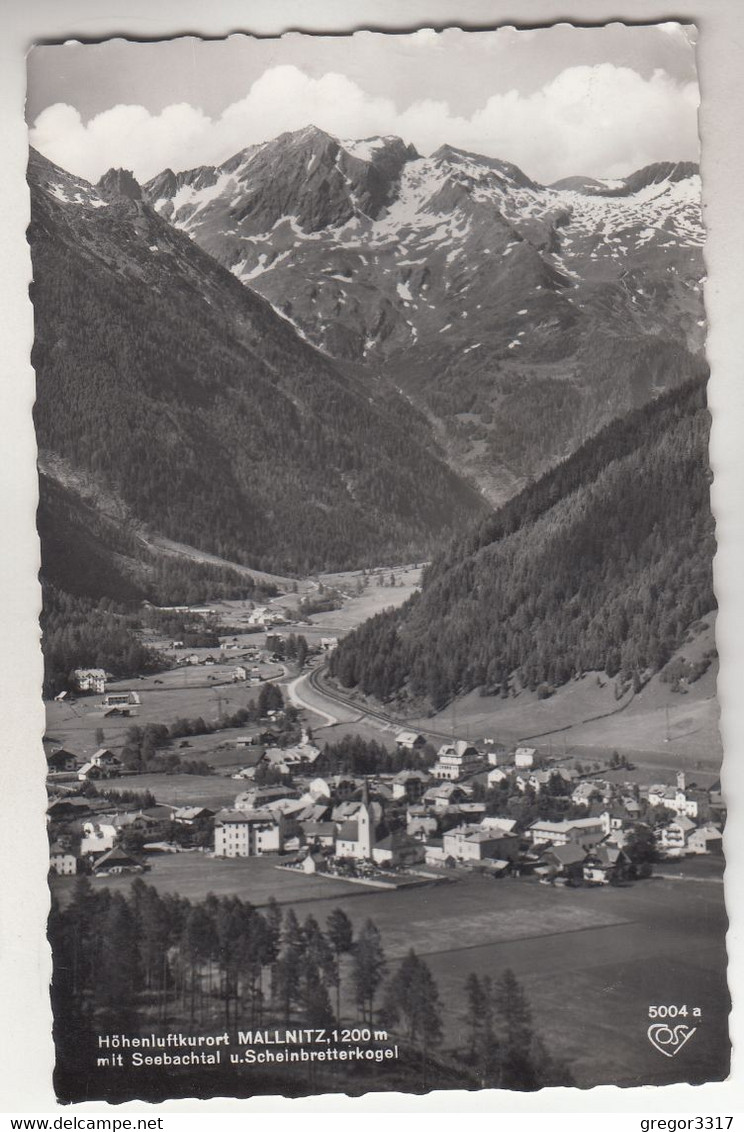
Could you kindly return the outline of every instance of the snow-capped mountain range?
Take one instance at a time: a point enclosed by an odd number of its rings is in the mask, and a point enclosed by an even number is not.
[[[396,136],[343,141],[310,127],[241,151],[219,166],[159,174],[142,191],[154,208],[271,304],[305,339],[339,361],[388,380],[426,412],[439,431],[454,466],[475,478],[491,500],[500,501],[567,453],[613,416],[682,380],[700,365],[704,336],[701,189],[697,167],[688,163],[658,163],[617,181],[573,177],[551,186],[537,184],[513,164],[444,146],[425,158]]]
[[[164,171],[141,188],[126,170],[110,170],[95,188],[67,174],[58,187],[64,198],[98,208],[115,199],[135,200],[181,231],[249,289],[262,295],[299,336],[328,355],[375,395],[386,385],[428,417],[453,469],[474,479],[490,501],[498,503],[563,458],[608,421],[704,368],[703,243],[699,173],[691,163],[658,163],[614,182],[574,176],[551,186],[538,185],[513,164],[444,146],[426,158],[395,136],[343,142],[311,127],[243,150],[219,166],[204,166],[184,172]]]
[[[203,167],[176,175],[168,169],[145,186],[146,196],[157,210],[292,319],[312,342],[333,354],[362,360],[413,346],[434,334],[456,333],[457,320],[500,321],[509,350],[523,349],[528,326],[556,318],[571,323],[586,298],[581,284],[608,284],[622,279],[628,302],[656,316],[658,298],[645,292],[638,274],[646,268],[660,269],[667,289],[698,289],[702,232],[699,177],[693,165],[656,165],[622,182],[574,181],[554,187],[538,186],[513,165],[444,146],[426,158],[394,136],[342,142],[310,127],[243,151],[218,167]],[[698,344],[697,319],[689,318],[684,333]]]

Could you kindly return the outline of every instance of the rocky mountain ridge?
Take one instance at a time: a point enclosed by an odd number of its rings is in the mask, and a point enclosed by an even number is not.
[[[428,416],[439,432],[453,466],[476,478],[495,503],[505,498],[570,451],[610,419],[699,371],[704,331],[700,180],[695,165],[658,163],[616,182],[573,178],[553,186],[538,185],[513,164],[444,145],[425,158],[397,137],[340,140],[311,127],[241,151],[222,165],[177,173],[167,170],[143,187],[154,209],[211,254],[247,286],[263,295],[305,338],[342,364],[387,380]],[[535,404],[554,434],[535,438],[532,417]]]
[[[59,461],[99,486],[102,512],[113,497],[143,529],[257,569],[300,572],[426,555],[444,534],[486,511],[478,492],[447,468],[423,418],[401,396],[366,388],[301,339],[290,324],[137,196],[134,179],[121,170],[103,178],[95,188],[33,153],[28,170],[32,201],[31,241],[36,332],[33,359],[37,374],[36,424],[39,446],[51,475]]]

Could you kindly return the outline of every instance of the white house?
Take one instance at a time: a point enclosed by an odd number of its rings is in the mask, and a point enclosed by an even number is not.
[[[687,845],[687,839],[695,829],[694,823],[684,815],[680,815],[666,825],[657,830],[656,835],[659,846],[667,857],[678,857],[684,855]]]
[[[217,816],[215,823],[215,845],[214,856],[219,857],[240,857],[259,856],[269,853],[279,853],[283,848],[283,837],[284,819],[281,811],[222,811]]]
[[[79,691],[92,691],[96,693],[104,693],[106,685],[106,671],[100,668],[94,668],[82,669],[74,669],[73,676],[76,686]]]
[[[74,875],[77,871],[77,859],[71,851],[58,843],[54,843],[50,849],[50,869],[60,875]]]
[[[514,760],[514,765],[519,769],[530,769],[533,767],[536,750],[533,748],[519,746],[515,751]]]
[[[721,855],[723,851],[723,836],[721,830],[710,824],[707,824],[690,832],[686,843],[687,852],[695,855],[708,854]]]
[[[84,823],[82,831],[83,835],[80,847],[81,855],[104,852],[114,847],[118,829],[112,824],[89,820]]]
[[[450,856],[459,861],[478,861],[491,857],[503,858],[516,854],[519,838],[515,835],[493,830],[487,830],[465,826],[461,826],[444,833],[443,839],[444,858]]]
[[[536,821],[529,828],[528,832],[534,845],[550,842],[554,845],[562,845],[570,843],[583,844],[585,840],[596,842],[605,836],[601,818],[584,818],[559,821]]]

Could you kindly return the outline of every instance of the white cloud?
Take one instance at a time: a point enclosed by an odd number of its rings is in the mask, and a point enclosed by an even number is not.
[[[514,90],[492,96],[468,118],[454,115],[445,101],[420,100],[400,112],[391,98],[371,96],[344,74],[330,72],[315,80],[291,64],[265,70],[246,95],[213,120],[187,103],[173,105],[154,115],[141,106],[115,106],[84,123],[75,108],[60,103],[48,108],[38,118],[31,132],[31,143],[64,168],[94,181],[111,165],[129,167],[143,181],[169,166],[177,170],[220,162],[246,146],[313,124],[339,137],[364,137],[376,134],[398,134],[425,154],[445,143],[516,162],[533,178],[547,182],[571,174],[617,176],[659,159],[695,159],[698,145],[696,119],[698,92],[695,84],[679,85],[660,69],[647,79],[632,69],[608,64],[569,67],[541,89],[526,96]],[[417,33],[423,43],[431,34]]]

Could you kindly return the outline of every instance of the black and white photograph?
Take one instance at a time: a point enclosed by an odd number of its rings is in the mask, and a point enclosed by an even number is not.
[[[719,707],[711,412],[697,29],[692,21],[420,29],[408,31],[38,42],[27,54],[28,195],[37,461],[48,883],[49,997],[57,1104],[495,1090],[507,1093],[723,1083],[731,1070],[724,842],[727,808]]]

